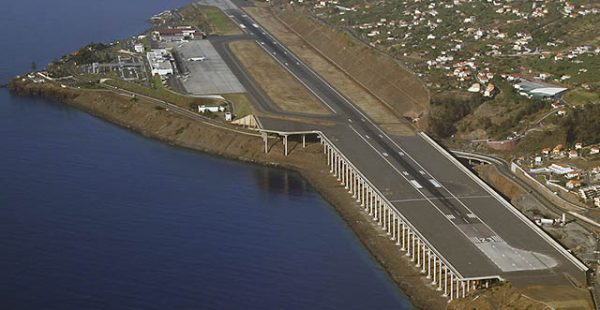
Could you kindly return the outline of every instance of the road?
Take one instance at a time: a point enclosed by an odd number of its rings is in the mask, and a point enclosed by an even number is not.
[[[397,136],[388,134],[308,66],[248,16],[238,9],[229,5],[223,10],[268,53],[294,76],[326,106],[332,110],[334,115],[326,118],[336,123],[330,127],[266,117],[261,117],[261,122],[265,128],[278,131],[318,130],[324,133],[364,175],[370,179],[400,213],[404,215],[451,264],[461,277],[474,277],[499,276],[517,283],[543,282],[569,283],[565,275],[584,282],[585,274],[565,251],[552,242],[542,233],[504,204],[492,193],[463,171],[464,167],[455,163],[420,135]],[[225,45],[216,48],[226,62],[234,67],[246,88],[258,102],[260,109],[284,115],[298,115],[283,112],[273,106],[252,79],[245,74]]]

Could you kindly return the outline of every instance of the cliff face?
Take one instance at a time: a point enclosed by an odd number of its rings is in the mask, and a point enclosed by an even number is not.
[[[26,80],[15,78],[10,81],[7,86],[11,93],[21,95],[36,96],[56,101],[66,102],[74,99],[80,95],[77,92],[68,88],[64,88],[59,85],[52,83],[33,83]]]

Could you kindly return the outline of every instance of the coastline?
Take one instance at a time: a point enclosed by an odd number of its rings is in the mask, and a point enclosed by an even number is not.
[[[25,83],[14,79],[8,86],[12,94],[28,96],[36,96],[66,104],[101,119],[128,129],[147,137],[188,149],[234,160],[292,170],[304,177],[327,202],[332,206],[398,287],[405,293],[416,308],[427,309],[445,309],[448,305],[447,300],[432,288],[426,280],[381,229],[372,223],[368,215],[358,208],[356,202],[330,173],[322,153],[322,146],[318,143],[310,143],[303,150],[300,141],[292,141],[290,154],[287,158],[283,154],[282,142],[272,143],[269,153],[265,155],[261,138],[221,129],[171,113],[143,100],[133,101],[128,97],[101,90],[81,90],[61,87],[51,83]]]

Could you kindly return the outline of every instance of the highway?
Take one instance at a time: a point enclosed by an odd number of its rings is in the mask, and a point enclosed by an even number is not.
[[[319,130],[325,134],[363,174],[367,175],[399,212],[405,216],[452,265],[462,277],[499,276],[517,283],[535,283],[541,279],[546,282],[567,283],[572,279],[583,281],[585,273],[573,258],[525,219],[500,201],[496,194],[485,188],[443,152],[420,134],[401,136],[388,134],[301,60],[243,12],[229,5],[224,11],[260,46],[332,111],[333,115],[327,118],[335,122],[334,126],[321,126],[266,117],[261,117],[261,122],[266,129],[282,131]],[[228,65],[234,67],[246,88],[262,109],[275,113],[286,114],[271,104],[259,87],[243,71],[224,44],[216,48]]]

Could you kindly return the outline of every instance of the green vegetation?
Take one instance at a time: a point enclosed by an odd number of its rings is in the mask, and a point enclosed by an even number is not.
[[[578,89],[569,90],[566,94],[564,98],[566,102],[573,106],[577,106],[587,104],[595,104],[600,103],[600,90],[593,91],[591,90],[585,90],[580,88],[576,88]]]
[[[168,90],[162,87],[158,89],[146,87],[139,84],[115,79],[110,79],[105,82],[105,84],[109,85],[133,92],[169,102],[182,107],[188,107],[203,104],[210,104],[214,103],[214,100],[184,96]]]
[[[75,62],[79,65],[84,64],[90,64],[96,62],[100,63],[105,62],[111,62],[112,58],[111,54],[108,49],[111,47],[101,43],[92,43],[80,49],[72,55],[71,60]]]
[[[483,97],[479,95],[474,95],[472,96],[453,93],[434,96],[431,103],[432,109],[429,118],[429,131],[439,138],[447,138],[454,134],[457,130],[456,123],[464,117],[469,114],[477,107],[483,103]]]
[[[249,102],[247,98],[244,94],[231,94],[227,95],[224,95],[225,98],[233,104],[236,118],[241,118],[248,115],[253,113],[253,111]]]
[[[219,8],[211,6],[189,5],[182,8],[178,11],[183,18],[180,22],[181,24],[197,26],[202,29],[206,29],[207,33],[222,35],[242,34],[239,29]]]
[[[153,84],[153,88],[157,90],[159,90],[163,88],[162,81],[159,75],[154,75],[152,80]]]
[[[586,105],[573,109],[565,118],[562,123],[566,130],[566,135],[567,143],[571,145],[577,142],[583,142],[586,144],[593,144],[600,143],[600,117],[600,105]]]
[[[201,12],[205,19],[212,28],[212,32],[216,34],[223,35],[240,34],[241,32],[237,27],[219,8],[210,6],[201,6]]]

